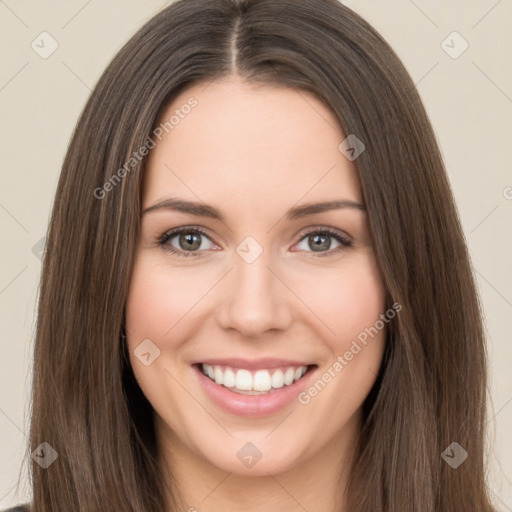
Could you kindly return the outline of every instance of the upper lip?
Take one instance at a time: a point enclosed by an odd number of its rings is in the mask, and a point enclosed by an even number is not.
[[[277,368],[284,367],[292,367],[309,366],[313,364],[300,361],[286,359],[274,358],[246,359],[240,358],[212,358],[210,359],[206,359],[194,361],[191,362],[192,365],[199,364],[205,364],[213,366],[227,366],[236,368],[252,370]]]

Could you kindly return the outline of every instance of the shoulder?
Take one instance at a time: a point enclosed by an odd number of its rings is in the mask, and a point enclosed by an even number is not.
[[[27,504],[23,505],[19,505],[12,508],[7,509],[2,512],[29,512],[29,505]]]

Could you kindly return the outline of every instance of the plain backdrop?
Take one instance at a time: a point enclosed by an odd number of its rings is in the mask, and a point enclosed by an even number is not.
[[[0,0],[0,91],[1,153],[0,222],[1,237],[0,266],[0,509],[29,499],[30,493],[23,458],[27,454],[31,365],[40,265],[41,240],[45,233],[60,168],[72,130],[94,84],[113,56],[144,22],[169,3],[157,0],[49,0],[42,2],[23,0]],[[419,90],[433,124],[443,154],[468,243],[486,319],[490,376],[490,485],[498,510],[512,512],[512,345],[510,333],[512,311],[512,0],[356,0],[345,2],[380,31],[402,59]],[[20,467],[23,475],[19,495],[14,493]]]

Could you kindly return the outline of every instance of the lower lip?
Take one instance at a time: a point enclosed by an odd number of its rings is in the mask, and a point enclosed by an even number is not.
[[[198,375],[201,384],[206,393],[213,402],[221,408],[226,411],[239,416],[252,417],[258,417],[267,416],[277,412],[284,408],[291,403],[306,386],[312,375],[315,371],[316,367],[308,368],[308,372],[300,379],[296,382],[286,387],[286,385],[267,394],[257,395],[246,395],[234,392],[223,386],[218,384],[203,373],[198,365],[194,365],[193,368]]]

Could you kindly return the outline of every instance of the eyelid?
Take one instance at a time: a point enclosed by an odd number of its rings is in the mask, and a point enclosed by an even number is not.
[[[337,228],[331,227],[326,225],[322,225],[314,224],[316,225],[309,226],[299,231],[295,237],[299,237],[299,242],[305,236],[313,232],[326,232],[332,235],[338,236],[350,242],[352,241],[352,238],[345,232]]]
[[[315,254],[315,251],[303,251],[307,253],[311,253],[316,257],[322,257],[337,254],[340,250],[347,249],[352,246],[352,240],[350,236],[338,229],[333,227],[318,225],[313,225],[303,229],[293,237],[298,239],[292,247],[298,244],[308,235],[320,233],[325,233],[334,238],[340,243],[341,247],[325,251],[321,251]],[[182,257],[203,257],[206,250],[190,251],[184,251],[170,246],[164,247],[170,239],[184,232],[196,232],[209,239],[215,245],[221,245],[216,243],[215,238],[210,235],[206,229],[199,226],[191,225],[185,225],[168,230],[159,237],[157,241],[159,246],[170,252]],[[294,251],[297,252],[304,252],[302,251]]]
[[[335,239],[340,244],[336,248],[318,252],[314,251],[293,251],[296,252],[304,252],[307,258],[319,258],[335,256],[346,250],[351,248],[353,244],[352,238],[340,230],[332,227],[315,225],[316,226],[310,226],[300,231],[297,236],[298,240],[294,245],[294,246],[299,244],[309,235],[321,233],[326,234]]]
[[[158,237],[157,242],[163,246],[167,241],[184,232],[195,232],[199,233],[210,240],[214,245],[219,245],[206,229],[199,226],[191,225],[187,225],[174,228],[168,230]],[[203,251],[196,251],[196,253],[205,252]]]

